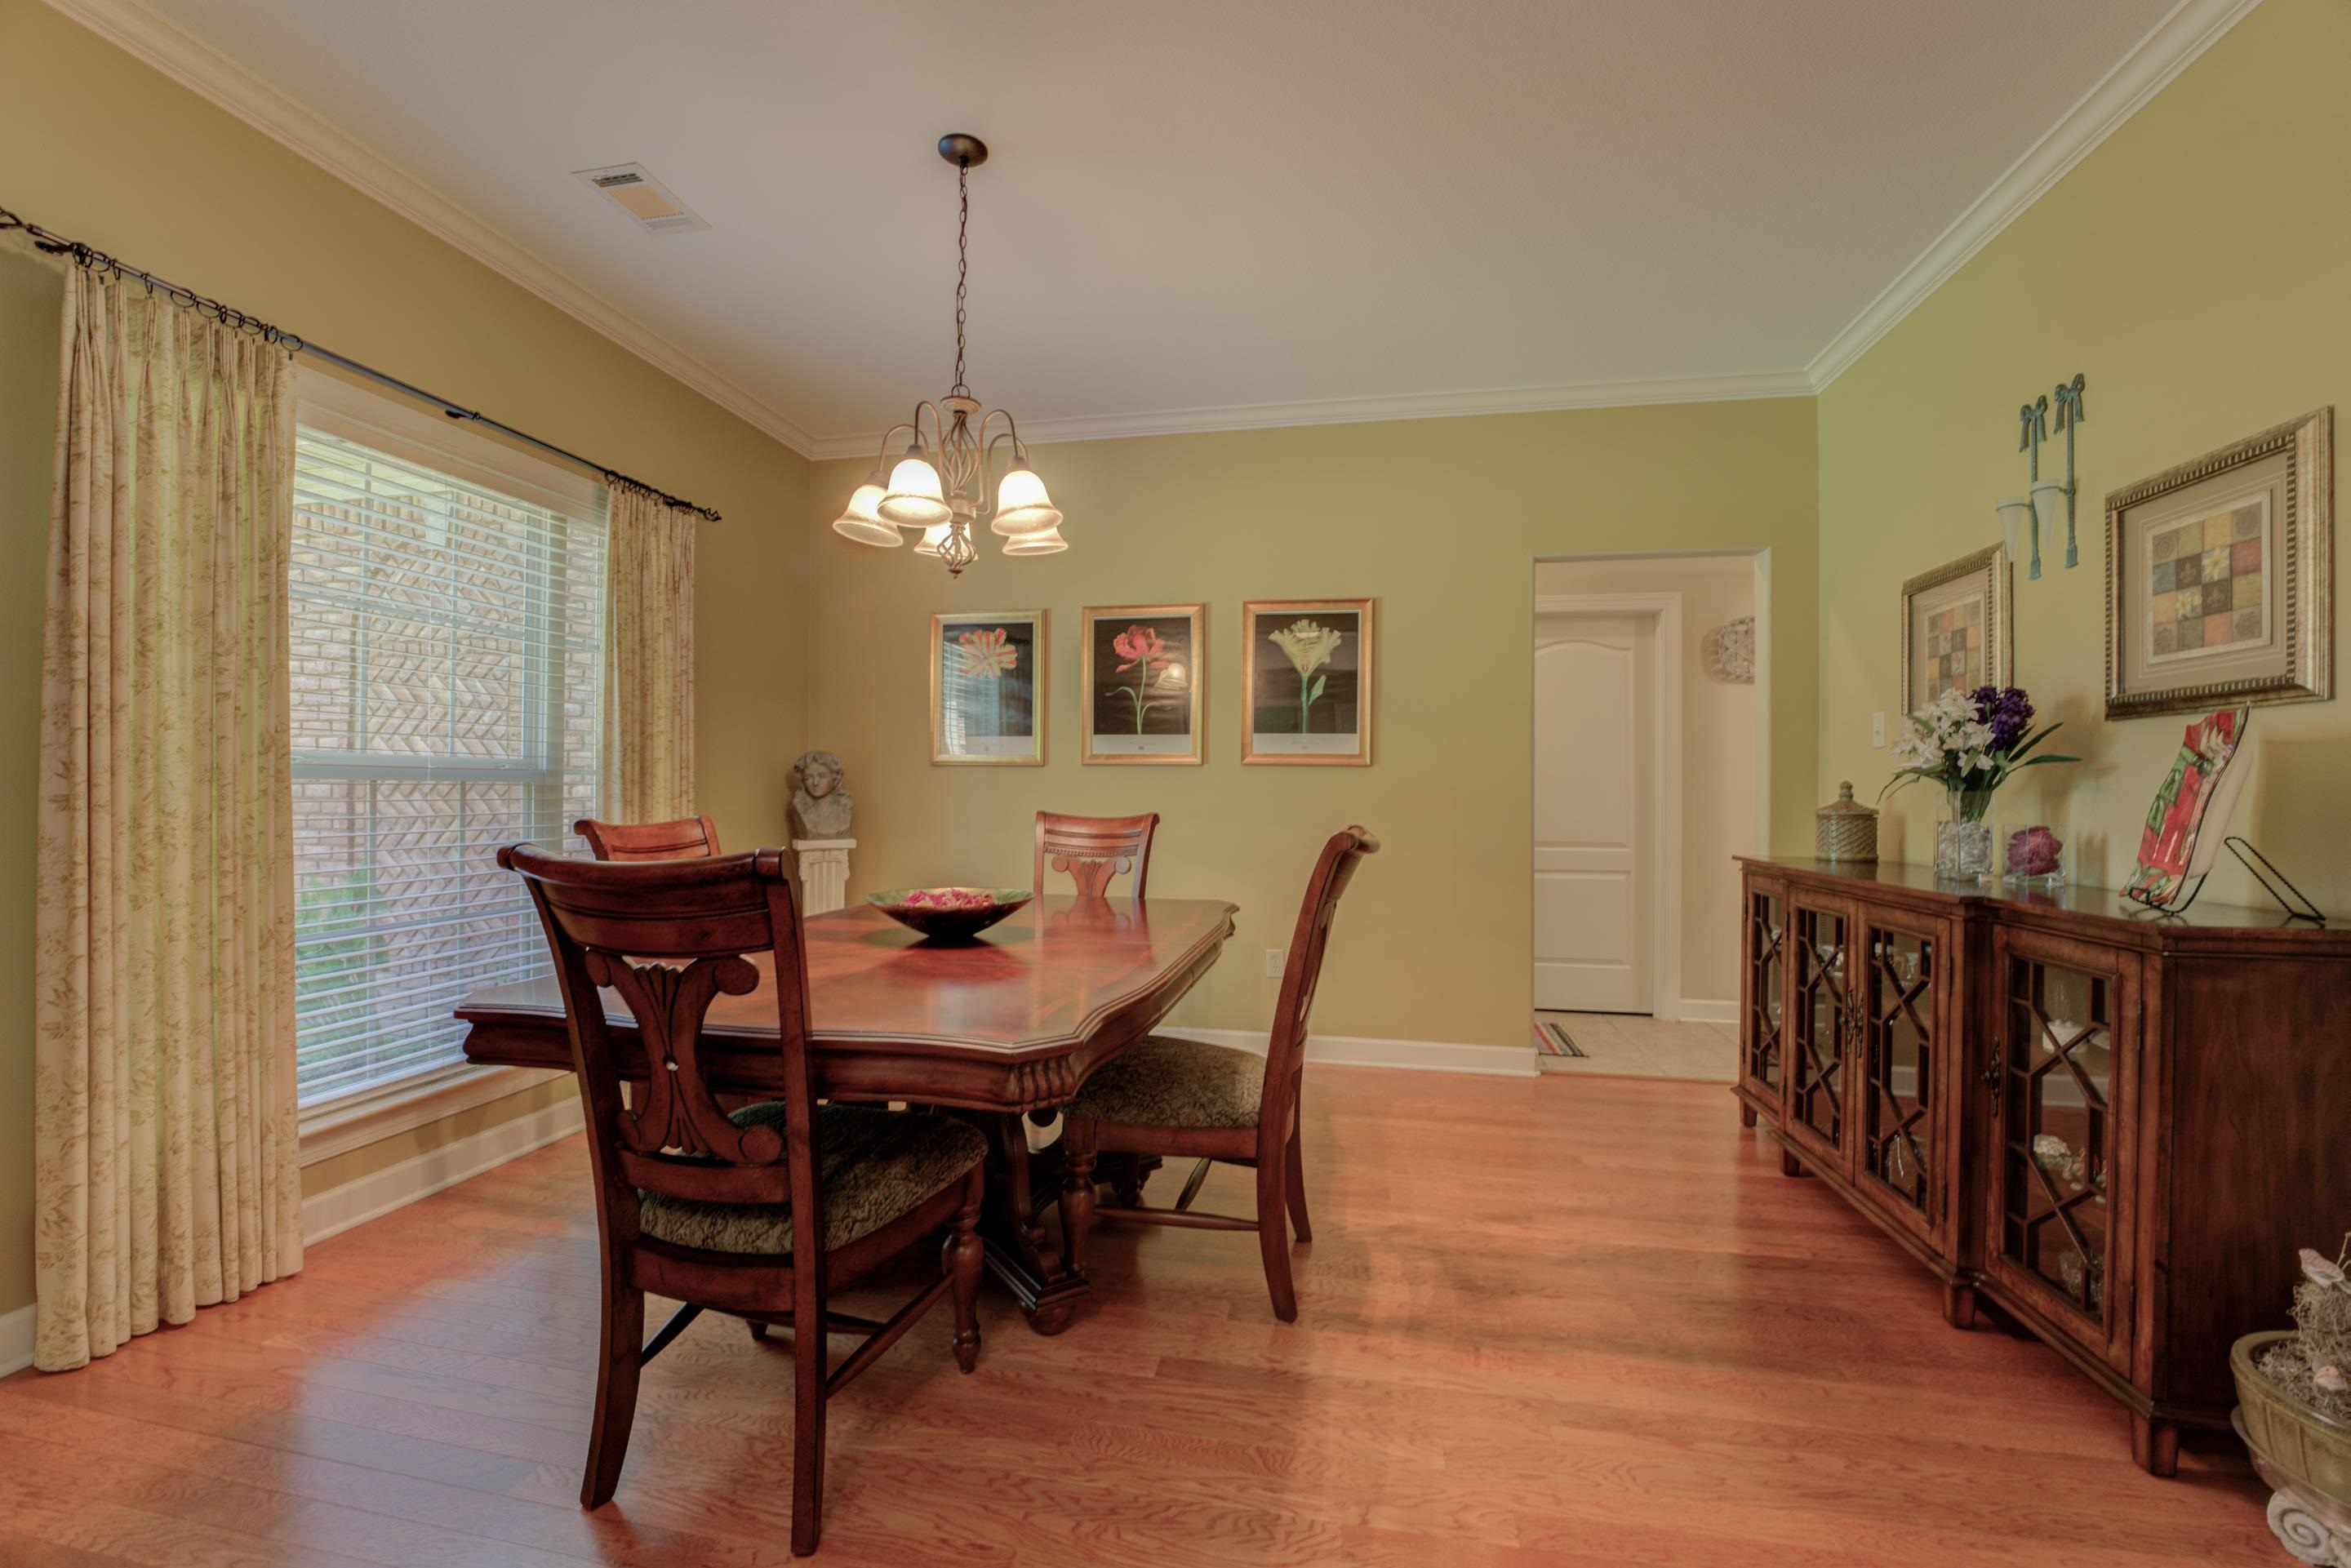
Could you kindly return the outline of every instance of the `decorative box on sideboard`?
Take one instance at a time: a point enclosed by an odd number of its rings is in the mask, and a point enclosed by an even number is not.
[[[2351,1153],[2340,1145],[2341,1107],[2351,1103],[2351,934],[2288,922],[2275,912],[2198,903],[2184,917],[2131,918],[2112,891],[2079,886],[2036,890],[1938,885],[1927,867],[1743,859],[1740,1118],[1772,1128],[1788,1175],[1817,1176],[1944,1281],[1946,1315],[1956,1328],[1972,1327],[1980,1294],[2108,1390],[2131,1414],[2134,1458],[2154,1474],[2173,1474],[2179,1426],[2226,1428],[2233,1396],[2228,1352],[2237,1335],[2276,1325],[2299,1246],[2327,1246],[2351,1217]]]

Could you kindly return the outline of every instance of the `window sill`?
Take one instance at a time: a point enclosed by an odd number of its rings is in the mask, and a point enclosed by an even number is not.
[[[340,1097],[304,1110],[299,1117],[299,1164],[305,1167],[569,1074],[558,1070],[459,1064]]]

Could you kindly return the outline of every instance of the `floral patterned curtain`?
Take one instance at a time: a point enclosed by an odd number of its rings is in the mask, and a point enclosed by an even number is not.
[[[294,379],[287,351],[105,273],[72,268],[67,277],[43,661],[37,852],[35,1108],[37,1365],[75,1368],[139,1335],[299,1270],[302,1257],[295,1071],[287,560],[294,457]]]
[[[651,822],[695,815],[695,515],[665,504],[637,486],[615,484],[611,493],[603,734],[600,815],[616,821]]]

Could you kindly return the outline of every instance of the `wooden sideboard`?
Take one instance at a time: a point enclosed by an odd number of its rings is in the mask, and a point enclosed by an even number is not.
[[[2351,1222],[2351,1154],[2343,1111],[2351,1104],[2351,933],[2286,923],[2277,912],[2198,903],[2181,917],[2132,917],[2110,890],[1938,883],[1928,868],[1743,858],[1740,1079],[1735,1088],[1745,1124],[1769,1124],[1788,1175],[1817,1176],[1941,1278],[1951,1325],[1972,1328],[1980,1295],[2087,1374],[2130,1411],[2135,1458],[2153,1474],[2174,1473],[2179,1426],[2226,1427],[2233,1396],[2228,1351],[2239,1334],[2283,1325],[2302,1245],[2331,1253]]]

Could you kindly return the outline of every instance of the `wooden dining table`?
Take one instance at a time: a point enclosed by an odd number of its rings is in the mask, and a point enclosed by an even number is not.
[[[1025,1124],[1069,1101],[1092,1071],[1149,1033],[1212,966],[1233,930],[1234,904],[1210,900],[1109,901],[1055,895],[1036,900],[971,942],[925,940],[869,904],[809,916],[803,924],[818,1095],[955,1108],[983,1126],[991,1147],[983,1228],[991,1270],[1011,1289],[1033,1329],[1050,1334],[1066,1326],[1088,1283],[1062,1257],[1057,1235],[1039,1220],[1053,1153],[1031,1154]],[[474,992],[455,1011],[469,1027],[464,1052],[474,1063],[571,1070],[574,1066],[562,1000],[552,975]],[[783,1069],[767,956],[760,955],[761,984],[752,993],[719,997],[705,1019],[699,1057],[715,1092],[762,1097],[780,1091]],[[632,1016],[617,994],[603,992],[625,1079],[643,1082],[646,1067]]]

